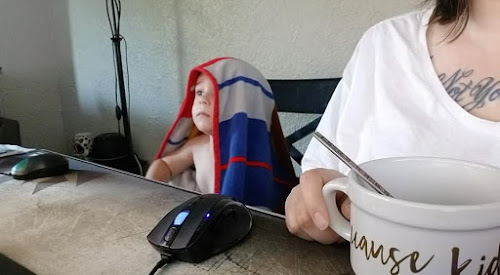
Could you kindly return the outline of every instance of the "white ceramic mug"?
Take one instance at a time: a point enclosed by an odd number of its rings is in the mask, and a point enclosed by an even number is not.
[[[327,183],[323,188],[323,195],[327,203],[331,222],[330,227],[350,243],[351,264],[356,274],[430,274],[434,275],[489,274],[500,275],[500,169],[479,164],[455,160],[432,158],[390,158],[366,162],[359,166],[368,173],[390,193],[394,198],[378,194],[352,171],[345,177],[335,179]],[[347,220],[339,213],[334,196],[337,191],[347,193],[351,200],[351,220]]]

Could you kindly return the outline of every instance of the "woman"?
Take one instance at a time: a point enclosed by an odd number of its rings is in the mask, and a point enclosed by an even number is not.
[[[484,0],[436,0],[433,8],[417,11],[384,21],[372,27],[364,34],[344,72],[343,79],[333,96],[318,127],[318,131],[335,144],[356,162],[360,163],[378,158],[405,156],[428,156],[452,158],[478,162],[500,167],[500,34],[500,1]],[[290,232],[302,238],[328,244],[341,240],[328,226],[330,221],[321,192],[323,184],[336,177],[342,176],[349,170],[317,141],[313,139],[306,152],[302,163],[303,173],[299,185],[294,188],[287,199],[285,207],[287,226]],[[338,200],[338,204],[345,216],[349,218],[349,199],[345,197]]]

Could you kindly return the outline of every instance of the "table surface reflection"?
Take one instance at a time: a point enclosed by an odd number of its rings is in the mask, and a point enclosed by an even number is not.
[[[159,259],[159,255],[146,240],[146,236],[162,217],[172,209],[195,194],[129,174],[75,159],[69,157],[71,170],[66,175],[29,181],[19,181],[7,176],[0,176],[0,253],[38,274],[148,274]],[[198,264],[193,264],[177,261],[159,270],[158,274],[353,274],[349,261],[349,244],[326,246],[302,240],[289,234],[282,218],[253,210],[254,226],[248,237],[235,247]]]

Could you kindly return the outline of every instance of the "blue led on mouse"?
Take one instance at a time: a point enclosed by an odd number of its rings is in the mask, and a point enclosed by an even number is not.
[[[173,224],[175,226],[181,225],[184,221],[188,215],[190,211],[189,210],[185,210],[181,212],[176,216],[176,217]]]
[[[170,211],[154,228],[147,237],[148,240],[155,249],[160,252],[162,259],[178,259],[183,261],[197,263],[226,250],[238,243],[248,234],[252,227],[252,216],[249,210],[241,203],[233,200],[227,196],[215,194],[206,194],[192,198]]]

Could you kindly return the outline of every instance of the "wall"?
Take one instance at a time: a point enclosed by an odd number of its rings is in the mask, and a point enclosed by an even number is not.
[[[18,120],[21,125],[21,133],[22,145],[30,147],[41,147],[59,151],[65,150],[65,145],[63,121],[61,110],[61,100],[58,88],[58,76],[57,67],[58,61],[54,51],[55,37],[59,35],[52,30],[51,11],[52,5],[46,1],[20,0],[12,1],[0,0],[0,65],[3,69],[0,75],[0,115],[6,117]]]
[[[175,118],[183,95],[187,74],[190,68],[208,59],[219,56],[234,56],[247,61],[259,68],[267,78],[316,78],[341,76],[342,71],[362,33],[371,25],[381,20],[410,10],[417,6],[416,2],[391,0],[377,1],[359,0],[355,1],[339,0],[216,0],[210,1],[188,0],[154,0],[142,1],[122,0],[122,16],[121,33],[127,39],[131,98],[131,125],[136,152],[142,159],[151,159],[169,126]],[[38,40],[43,40],[39,48],[39,56],[57,55],[56,64],[50,63],[50,57],[40,58],[38,67],[48,61],[55,69],[49,78],[56,79],[55,86],[60,98],[52,95],[54,82],[46,83],[44,93],[39,92],[38,98],[50,95],[51,115],[54,121],[49,128],[55,132],[41,144],[56,147],[56,143],[64,143],[68,152],[71,137],[77,132],[89,131],[95,134],[116,131],[113,61],[109,27],[106,15],[104,1],[62,0],[44,1],[50,4],[50,19],[40,17],[37,32],[26,30],[28,37],[39,32]],[[11,95],[4,100],[16,107],[3,108],[5,113],[27,121],[33,118],[35,108],[28,103],[26,97],[12,97],[13,90],[17,93],[24,88],[17,88],[18,82],[11,80],[16,83],[8,87]],[[40,3],[34,0],[16,0],[7,5],[2,3],[1,16],[8,14],[3,7],[21,9],[28,14],[38,13],[48,8],[41,4],[28,7],[22,6],[21,2]],[[40,127],[33,124],[23,125],[28,145],[35,140],[34,134],[39,132]],[[304,119],[286,115],[281,117],[285,125],[300,125]],[[13,44],[6,48],[0,43],[2,52],[7,49],[7,55],[22,54]],[[1,27],[0,38],[9,37],[17,31],[17,26],[11,25],[8,33]],[[35,72],[26,65],[32,61],[23,58],[24,67],[18,69],[24,74]],[[58,33],[52,41],[45,38],[47,34]],[[51,140],[54,135],[62,135],[65,139]],[[41,72],[32,77],[43,78],[43,70],[35,70]],[[13,111],[28,106],[26,113]],[[54,54],[50,52],[50,41],[56,49]],[[40,103],[36,108],[49,107]],[[288,133],[292,128],[284,128]]]

